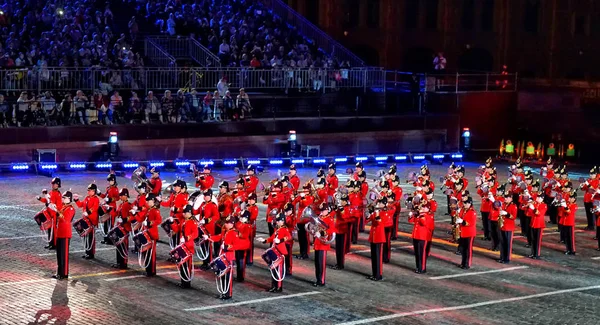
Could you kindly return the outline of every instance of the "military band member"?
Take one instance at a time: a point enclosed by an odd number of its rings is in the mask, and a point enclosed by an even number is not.
[[[195,241],[199,234],[197,222],[193,216],[193,207],[190,205],[186,205],[183,209],[184,222],[182,224],[180,233],[181,235],[180,242],[185,245],[190,252],[195,252]],[[178,285],[182,288],[191,288],[191,281],[190,276],[193,272],[193,253],[190,258],[186,262],[181,265],[179,269],[181,281]]]
[[[133,226],[134,224],[140,227],[143,221],[140,216],[137,215],[137,212],[143,210],[146,206],[146,196],[148,192],[148,182],[142,182],[136,186],[136,191],[138,192],[138,196],[132,205],[132,210],[129,211],[129,215],[132,219],[129,220],[132,225],[132,231],[134,231],[134,235],[139,229],[139,228],[134,229]],[[139,247],[137,243],[134,243],[134,247],[132,250],[133,253],[139,253]]]
[[[235,225],[235,229],[237,229],[239,233],[239,242],[235,252],[236,260],[236,280],[239,282],[244,282],[245,278],[247,255],[253,252],[250,249],[250,239],[253,239],[252,234],[253,231],[252,226],[250,223],[250,212],[244,209],[240,214],[237,221]]]
[[[473,202],[471,197],[467,197],[463,202],[463,206],[461,209],[456,221],[460,226],[460,244],[462,259],[462,263],[458,266],[464,269],[469,269],[472,264],[472,260],[473,242],[476,235],[476,221],[477,217],[472,205]]]
[[[401,210],[401,202],[403,191],[400,185],[400,179],[398,175],[396,175],[392,178],[390,178],[392,182],[392,186],[390,189],[394,195],[394,199],[391,203],[394,208],[394,212],[392,216],[393,221],[391,235],[391,240],[397,240],[397,234],[398,230],[399,218]]]
[[[432,235],[431,234],[434,222],[433,216],[430,210],[430,204],[427,202],[421,205],[418,212],[409,212],[409,217],[408,222],[414,224],[412,235],[416,266],[415,273],[421,274],[426,273],[427,253],[427,244],[431,239]]]
[[[285,216],[280,213],[276,218],[276,228],[273,234],[269,238],[265,239],[261,238],[257,238],[260,242],[264,242],[272,244],[277,251],[284,256],[287,256],[292,254],[285,243],[290,240],[291,234],[285,223]],[[283,281],[277,281],[273,278],[271,286],[267,291],[270,292],[282,292],[283,285]],[[280,264],[278,267],[278,274],[283,274],[283,265]]]
[[[355,180],[359,180],[359,175],[364,172],[364,167],[362,163],[363,162],[357,162],[355,165],[355,170],[352,176],[352,179]]]
[[[211,189],[215,182],[214,178],[211,174],[211,165],[207,164],[203,166],[203,171],[200,173],[196,173],[195,177],[196,181],[195,186],[199,188],[202,192],[208,189]]]
[[[173,192],[167,200],[160,202],[160,206],[166,207],[170,208],[170,214],[169,221],[172,223],[171,228],[170,240],[173,248],[179,245],[179,240],[181,237],[181,226],[184,222],[183,209],[188,203],[187,185],[185,181],[178,179],[172,184]]]
[[[249,213],[248,222],[251,228],[251,232],[249,236],[249,249],[246,255],[246,266],[253,266],[254,244],[254,239],[256,235],[256,224],[259,212],[259,210],[256,204],[257,197],[255,193],[251,193],[247,198],[248,204],[246,208]]]
[[[299,190],[300,190],[300,179],[297,174],[296,164],[292,164],[289,168],[289,181],[292,186],[292,190],[295,192]]]
[[[229,183],[226,181],[222,181],[219,185],[219,193],[217,197],[218,207],[219,212],[222,220],[233,213],[233,197],[229,193]]]
[[[224,221],[224,232],[220,234],[208,236],[203,234],[203,238],[214,242],[219,243],[220,249],[219,255],[223,253],[228,261],[235,261],[235,252],[237,248],[237,244],[239,243],[239,232],[233,228],[237,220],[234,216],[227,216]],[[219,297],[222,300],[227,300],[232,298],[232,283],[231,270],[225,273],[225,281],[229,290]]]
[[[589,177],[584,183],[580,184],[580,187],[585,193],[583,197],[585,213],[586,214],[587,224],[586,230],[593,231],[595,226],[595,217],[593,211],[593,196],[595,192],[599,187],[600,183],[598,179],[598,172],[597,167],[593,167],[589,173]]]
[[[491,178],[489,180],[485,180],[480,186],[477,186],[477,192],[481,198],[481,203],[480,210],[481,214],[484,233],[484,240],[492,240],[490,232],[490,221],[489,219],[491,210],[492,210],[493,199],[495,195],[496,189],[494,185],[496,184],[495,179]],[[492,250],[496,250],[498,245],[497,234],[495,240],[492,245]]]
[[[336,236],[335,241],[336,263],[331,269],[340,270],[344,269],[345,263],[345,255],[347,252],[347,246],[346,242],[349,241],[349,225],[355,221],[351,214],[351,209],[348,204],[349,198],[347,194],[342,194],[340,198],[340,206],[338,206],[336,210],[335,221]]]
[[[149,181],[148,180],[148,184],[150,188],[150,193],[154,194],[156,197],[160,197],[162,190],[162,181],[160,177],[160,173],[158,169],[154,166],[151,170],[151,177]]]
[[[326,272],[327,252],[330,248],[330,237],[335,235],[334,213],[330,205],[326,203],[322,203],[319,207],[320,214],[319,217],[322,222],[327,225],[327,229],[325,229],[318,231],[314,234],[314,241],[315,269],[316,281],[313,286],[326,286]]]
[[[381,197],[376,201],[376,205],[370,208],[370,213],[366,220],[366,222],[371,224],[368,240],[370,244],[371,253],[372,275],[366,278],[375,281],[379,281],[383,280],[382,272],[383,262],[383,246],[386,242],[385,229],[383,224],[383,220],[381,215],[382,211],[385,207],[387,199],[385,197]]]
[[[259,183],[259,179],[256,175],[256,167],[250,164],[247,168],[246,175],[244,178],[245,183],[244,184],[244,189],[247,195],[251,194],[252,193],[256,193],[256,189]]]
[[[424,190],[424,191],[426,195],[426,201],[428,205],[429,213],[433,219],[433,222],[429,224],[430,230],[429,236],[430,234],[430,236],[426,243],[426,253],[428,257],[430,256],[431,246],[433,240],[433,236],[435,228],[435,214],[437,213],[438,205],[437,201],[433,198],[433,191],[429,188],[428,188]]]
[[[291,233],[295,227],[296,222],[295,220],[296,218],[294,214],[294,206],[290,203],[285,203],[283,207],[282,211],[285,217],[286,226]],[[292,253],[285,255],[286,261],[286,275],[293,275],[293,264]],[[293,240],[293,236],[290,236],[285,242],[286,247],[288,252],[292,252],[293,245],[294,241]]]
[[[298,214],[297,231],[299,246],[299,255],[296,256],[297,259],[307,259],[310,252],[310,238],[308,233],[305,227],[309,219],[303,219],[302,217],[306,208],[310,207],[312,208],[315,198],[312,194],[312,186],[310,183],[306,183],[298,194],[294,199],[292,203],[294,205],[298,204]]]
[[[498,209],[498,217],[501,224],[500,257],[498,261],[500,263],[506,264],[510,263],[511,259],[513,238],[515,226],[515,222],[517,217],[517,205],[511,200],[514,200],[510,191],[502,190],[502,196],[503,200],[502,204]]]
[[[51,181],[51,190],[49,193],[46,189],[42,190],[42,195],[35,198],[47,206],[47,207],[38,213],[43,214],[48,218],[51,223],[52,227],[47,230],[48,245],[43,248],[52,250],[56,248],[56,239],[55,234],[57,230],[56,227],[57,223],[56,221],[56,217],[58,213],[62,208],[63,202],[62,196],[60,192],[61,184],[61,179],[58,177],[54,177]]]
[[[328,173],[326,179],[327,196],[332,197],[335,195],[339,185],[339,181],[337,176],[336,173],[336,164],[334,163],[330,163],[328,167]]]
[[[566,250],[565,255],[576,255],[575,236],[575,215],[578,208],[576,203],[577,197],[577,192],[573,190],[569,195],[565,202],[562,202],[561,205],[564,209],[563,225],[563,229],[565,237]]]
[[[393,216],[395,213],[395,196],[393,191],[388,190],[385,196],[387,200],[386,201],[386,205],[384,209],[381,213],[382,218],[385,229],[386,237],[386,242],[383,248],[383,263],[389,263],[391,259],[391,249],[392,251],[391,239],[393,231]]]
[[[100,197],[102,200],[101,204],[107,204],[110,208],[110,219],[104,222],[103,223],[103,231],[105,235],[101,243],[104,244],[110,244],[107,235],[109,231],[115,223],[115,219],[117,215],[117,203],[119,200],[119,190],[117,186],[116,175],[111,173],[107,177],[107,181],[109,185],[106,188],[106,192],[100,195]]]
[[[212,236],[216,235],[217,222],[220,218],[217,205],[212,201],[213,194],[211,188],[203,192],[203,202],[197,210],[192,212],[195,215],[200,215],[199,223],[205,226],[206,231],[209,233],[208,235]],[[209,253],[207,257],[203,262],[201,269],[206,270],[210,269],[209,265],[213,258],[213,253],[217,253],[213,251],[213,245],[211,245],[209,241],[204,241],[203,246],[204,250]]]
[[[273,214],[276,213],[272,211],[281,212],[282,208],[285,203],[285,198],[282,193],[282,183],[278,180],[272,183],[271,188],[268,194],[263,197],[263,203],[267,205],[266,215],[266,219],[268,227],[269,234],[272,235],[274,231],[273,221]]]
[[[76,193],[72,196],[77,206],[83,210],[82,216],[90,221],[90,225],[97,229],[98,225],[98,210],[100,201],[97,195],[97,185],[94,183],[88,185],[87,190],[87,195],[83,201],[79,201],[79,197]],[[95,255],[95,238],[94,233],[96,232],[92,230],[84,239],[86,248],[85,255],[81,258],[89,259],[93,259]]]
[[[61,206],[56,215],[56,232],[54,237],[56,238],[57,262],[57,273],[52,277],[60,280],[68,278],[69,268],[69,250],[70,240],[72,237],[72,223],[75,213],[75,209],[72,204],[73,194],[69,191],[65,191],[63,195],[62,194]]]
[[[131,216],[130,211],[133,208],[131,203],[129,203],[129,192],[127,188],[122,188],[119,194],[119,201],[120,203],[116,210],[117,216],[115,220],[115,226],[121,226],[125,232],[123,241],[118,245],[114,243],[116,247],[116,259],[117,263],[112,265],[112,267],[122,269],[128,269],[128,256],[129,238],[129,234],[132,230],[131,222],[135,221],[135,217]]]
[[[143,263],[147,263],[146,272],[146,276],[156,276],[156,245],[159,238],[158,226],[162,223],[162,218],[160,214],[160,203],[156,196],[152,193],[146,195],[146,199],[147,209],[138,212],[146,219],[142,223],[142,231],[148,231],[148,235],[150,236],[151,242],[150,254],[146,253],[146,257]]]
[[[542,243],[543,231],[545,227],[545,214],[548,208],[544,202],[544,195],[540,193],[536,197],[534,202],[528,204],[529,211],[531,212],[531,224],[532,238],[531,253],[528,257],[535,259],[539,259],[540,258]]]

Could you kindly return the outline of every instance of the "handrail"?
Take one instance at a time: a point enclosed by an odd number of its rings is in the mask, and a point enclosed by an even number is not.
[[[364,61],[331,37],[326,33],[309,21],[286,4],[280,0],[269,0],[272,13],[280,18],[289,25],[299,29],[301,34],[308,40],[314,41],[317,46],[325,51],[329,54],[334,55],[339,59],[345,61],[350,61],[351,66],[360,67],[365,66]]]
[[[199,42],[195,39],[190,37],[189,39],[190,43],[189,49],[190,55],[197,63],[203,66],[207,66],[207,59],[211,59],[214,67],[220,67],[221,63],[219,57],[213,53]]]
[[[144,52],[145,56],[155,63],[160,66],[171,67],[175,67],[177,66],[175,57],[174,57],[164,50],[161,46],[157,44],[151,39],[147,38],[144,44]]]

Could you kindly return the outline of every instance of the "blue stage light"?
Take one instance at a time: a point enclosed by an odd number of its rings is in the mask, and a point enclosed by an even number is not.
[[[304,159],[293,159],[292,158],[291,163],[296,164],[304,164],[305,160],[304,162]]]
[[[17,171],[24,171],[29,169],[29,165],[25,163],[16,163],[18,164],[13,164],[11,165],[11,169]]]
[[[368,157],[366,156],[359,156],[355,157],[355,160],[359,162],[367,161],[368,159]]]
[[[179,161],[175,161],[175,165],[178,167],[186,167],[190,166],[190,162],[189,161],[185,161],[181,160]]]
[[[417,160],[423,160],[425,159],[425,155],[416,155],[412,157],[414,158],[412,159]]]
[[[249,165],[258,165],[260,164],[260,160],[255,159],[253,160],[248,160],[247,163]]]
[[[152,167],[164,167],[165,165],[165,163],[161,161],[153,161],[155,162],[151,162],[148,164]]]
[[[399,156],[395,156],[394,159],[397,161],[403,161],[407,160],[407,156],[403,155],[397,155]]]
[[[433,157],[433,159],[444,159],[444,155],[442,154],[434,154]]]
[[[271,165],[281,165],[283,164],[283,160],[281,159],[272,159],[274,160],[270,160],[269,163]]]
[[[209,165],[210,166],[214,165],[214,161],[210,160],[199,160],[198,163],[201,166]],[[234,160],[232,161],[236,163],[232,163],[234,164],[237,164],[237,161]]]
[[[41,169],[46,170],[54,170],[58,169],[58,165],[56,164],[41,164],[40,167]]]
[[[326,159],[313,159],[313,164],[324,164],[326,163]]]
[[[237,165],[238,161],[237,163],[237,160],[224,160],[223,163],[225,165]]]
[[[378,156],[374,158],[376,159],[375,160],[378,162],[384,162],[388,160],[388,156]]]
[[[452,156],[450,157],[457,159],[461,159],[463,158],[463,154],[458,153],[456,154],[452,154]]]
[[[96,163],[95,167],[98,169],[107,169],[112,168],[112,163],[100,162],[102,163]]]
[[[139,166],[139,164],[134,162],[125,162],[127,163],[123,163],[123,168],[138,168]]]
[[[338,157],[340,158],[336,158],[333,160],[337,163],[342,162],[347,162],[348,160],[348,158],[344,157]]]
[[[84,169],[86,168],[86,164],[84,163],[69,163],[69,169]]]

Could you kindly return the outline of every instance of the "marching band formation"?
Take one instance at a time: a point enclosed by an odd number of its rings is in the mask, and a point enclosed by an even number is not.
[[[433,197],[435,186],[427,166],[422,166],[419,172],[410,174],[406,182],[414,187],[412,193],[404,194],[395,164],[379,174],[375,186],[370,189],[363,165],[359,162],[347,184],[339,185],[335,163],[329,164],[326,171],[320,169],[315,177],[302,185],[294,165],[290,166],[289,173],[271,181],[267,186],[260,182],[254,166],[248,166],[245,175],[239,175],[232,189],[226,180],[218,184],[218,195],[213,195],[215,179],[208,164],[200,172],[192,164],[197,190],[189,195],[186,182],[179,179],[167,187],[166,196],[162,197],[162,181],[156,168],[150,169],[151,177],[146,179],[146,166],[141,166],[132,175],[137,196],[131,203],[128,188],[119,189],[115,174],[108,174],[106,190],[102,193],[94,182],[87,187],[87,195],[81,198],[69,190],[61,193],[61,181],[59,177],[52,178],[50,191],[45,190],[36,198],[46,205],[34,218],[47,238],[47,249],[56,249],[58,268],[55,279],[68,278],[69,246],[73,228],[81,238],[87,259],[95,258],[95,229],[99,228],[104,236],[102,243],[115,246],[116,258],[115,268],[127,269],[131,239],[140,266],[145,269],[147,277],[156,275],[156,244],[160,237],[160,229],[166,233],[171,249],[169,261],[176,264],[180,274],[182,288],[189,288],[194,275],[194,255],[203,262],[199,269],[215,271],[217,288],[221,299],[231,299],[234,268],[237,282],[244,282],[246,266],[253,266],[254,242],[269,243],[270,247],[261,255],[271,272],[272,282],[269,292],[282,292],[284,276],[293,274],[293,251],[296,237],[299,248],[297,259],[307,259],[313,250],[316,281],[313,286],[326,286],[327,256],[331,244],[335,246],[336,263],[331,269],[343,271],[351,243],[356,243],[360,232],[368,231],[371,254],[372,274],[367,278],[376,282],[383,280],[383,264],[391,262],[392,240],[397,239],[402,200],[408,212],[408,222],[413,225],[412,235],[415,259],[415,273],[427,273],[427,260],[430,255],[438,204]],[[566,255],[576,255],[574,236],[577,190],[582,190],[589,231],[595,229],[600,251],[600,208],[596,203],[600,197],[598,169],[592,168],[588,179],[581,179],[579,188],[574,188],[564,166],[556,166],[550,158],[539,173],[542,180],[534,179],[531,169],[526,169],[520,158],[511,166],[507,182],[501,185],[491,157],[479,169],[474,181],[476,194],[469,192],[464,166],[449,165],[447,174],[440,179],[443,193],[447,196],[447,215],[451,216],[449,239],[457,243],[457,255],[461,255],[460,268],[469,269],[472,264],[473,243],[477,233],[477,221],[482,222],[484,240],[491,241],[490,251],[499,251],[498,263],[510,263],[514,234],[518,221],[521,232],[531,250],[530,258],[540,259],[546,214],[550,223],[558,225],[561,242],[566,245]],[[258,196],[267,207],[265,218],[269,233],[269,238],[256,237],[256,225],[259,219]],[[472,194],[481,196],[480,218],[474,208]],[[161,216],[160,206],[170,208],[168,217]],[[82,217],[74,221],[76,209],[81,209]]]

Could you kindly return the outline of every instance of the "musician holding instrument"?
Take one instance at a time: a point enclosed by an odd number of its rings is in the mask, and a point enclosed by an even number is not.
[[[448,193],[452,193],[448,190],[453,190],[455,181],[458,180],[457,169],[457,168],[453,161],[450,166],[449,165],[447,173],[440,181],[444,181],[444,185],[443,185],[446,189],[445,194],[446,192],[447,202],[447,211],[446,215],[450,215],[451,211],[450,210],[450,201],[451,195]]]
[[[79,195],[75,194],[74,193],[73,198],[77,206],[83,210],[82,217],[88,221],[91,228],[98,228],[98,210],[100,202],[99,198],[97,195],[97,185],[93,183],[88,185],[87,190],[87,195],[83,201],[79,201]],[[85,236],[84,240],[86,249],[85,254],[82,258],[89,259],[93,259],[95,255],[95,242],[94,229]]]
[[[430,228],[429,237],[426,243],[426,247],[425,248],[427,257],[431,256],[430,255],[431,245],[435,228],[435,215],[437,211],[438,207],[438,203],[433,197],[433,191],[431,188],[427,188],[424,190],[425,196],[424,200],[429,210],[429,213],[434,220],[434,221],[428,224],[429,228]]]
[[[190,205],[186,205],[183,209],[183,215],[185,220],[182,225],[180,242],[187,247],[188,252],[195,252],[195,241],[199,234],[197,222],[193,216],[193,207]],[[191,278],[190,274],[193,274],[193,258],[194,254],[192,253],[184,263],[179,268],[181,281],[178,285],[182,288],[191,288]]]
[[[263,204],[267,204],[266,216],[266,220],[268,227],[269,234],[272,235],[274,232],[273,220],[273,216],[272,211],[281,211],[281,210],[286,202],[285,197],[282,193],[282,183],[278,180],[274,180],[270,186],[270,190],[267,192],[263,198]]]
[[[563,219],[563,233],[564,231],[566,250],[565,255],[576,255],[575,236],[575,215],[578,208],[576,201],[577,199],[577,192],[573,189],[569,194],[568,198],[566,198],[564,202],[561,202],[561,206],[564,210]]]
[[[296,218],[294,205],[288,202],[283,205],[282,211],[285,217],[286,226],[291,233],[296,226]],[[285,256],[286,268],[286,275],[293,275],[293,263],[292,254],[288,254]],[[293,251],[293,243],[294,245],[293,234],[285,243],[288,251],[291,252]]]
[[[355,170],[352,176],[352,179],[355,180],[359,180],[359,173],[360,175],[363,171],[364,173],[364,167],[362,163],[363,162],[357,162],[355,165]]]
[[[170,243],[172,248],[173,248],[179,245],[179,240],[181,236],[181,226],[184,222],[183,209],[188,203],[187,183],[179,178],[172,185],[173,192],[172,192],[167,200],[160,201],[160,206],[166,207],[170,208],[170,215],[167,221],[171,223]],[[172,261],[171,257],[168,261]]]
[[[73,195],[70,191],[66,191],[62,194],[61,203],[61,208],[57,211],[56,218],[56,232],[54,237],[56,238],[57,262],[57,273],[51,277],[58,280],[67,279],[69,271],[69,250],[70,240],[72,237],[72,221],[75,215],[75,209],[72,204]]]
[[[477,215],[472,205],[474,200],[469,196],[463,201],[463,205],[456,219],[456,223],[460,225],[460,243],[462,259],[460,266],[463,269],[470,269],[472,262],[473,243],[476,235],[476,223]]]
[[[115,220],[115,226],[120,226],[124,230],[122,242],[118,244],[114,243],[116,247],[116,259],[117,263],[112,265],[113,268],[126,269],[128,268],[128,256],[129,238],[129,234],[132,230],[132,221],[135,221],[135,217],[130,214],[130,212],[133,207],[129,201],[129,192],[127,188],[122,188],[119,194],[119,204],[116,210],[117,216]]]
[[[235,227],[239,233],[239,242],[235,252],[236,262],[236,278],[237,282],[244,282],[245,278],[245,274],[247,261],[247,255],[254,252],[250,250],[251,245],[250,240],[253,239],[253,230],[250,219],[250,212],[246,210],[242,210],[237,218],[238,220],[235,225]]]
[[[500,248],[500,257],[497,261],[503,264],[509,264],[511,260],[513,237],[517,215],[517,206],[513,201],[512,194],[506,187],[502,187],[499,191],[496,201],[494,202],[492,214],[497,214],[501,233]],[[498,204],[499,201],[502,204]]]
[[[382,221],[384,225],[385,234],[386,238],[386,242],[383,247],[383,263],[389,263],[391,259],[391,252],[392,248],[391,243],[391,239],[393,231],[393,216],[395,213],[395,195],[392,190],[388,190],[385,194],[387,200],[384,208],[379,215],[382,217]]]
[[[203,166],[203,170],[201,173],[196,170],[194,164],[194,176],[196,180],[195,186],[197,187],[202,191],[204,191],[208,189],[211,189],[215,182],[214,178],[211,174],[211,165],[207,164]]]
[[[203,239],[211,241],[218,244],[214,246],[219,246],[219,251],[217,255],[222,259],[221,254],[230,263],[235,260],[235,253],[239,239],[239,232],[233,228],[238,219],[234,216],[231,215],[226,217],[224,221],[223,233],[214,235],[203,235]],[[222,300],[227,300],[232,298],[232,271],[230,270],[226,272],[224,281],[227,285],[228,290],[218,297]]]
[[[237,199],[242,202],[246,201],[249,196],[246,192],[244,188],[244,186],[245,182],[243,177],[239,177],[236,181],[235,185],[235,189],[233,190],[232,194],[234,201]]]
[[[434,219],[430,209],[430,203],[424,200],[422,200],[417,212],[410,211],[408,222],[413,224],[413,230],[412,235],[416,266],[415,273],[420,274],[426,273],[427,257],[428,259],[427,249],[428,243],[432,237],[431,233],[434,223]]]
[[[160,171],[155,167],[154,166],[151,170],[151,177],[149,181],[148,180],[148,185],[151,189],[150,193],[154,194],[156,197],[160,198],[160,197],[162,190],[162,181],[160,177]]]
[[[359,180],[350,180],[348,188],[349,191],[347,195],[349,200],[348,205],[348,209],[351,215],[353,221],[348,224],[348,231],[346,237],[346,253],[350,251],[351,243],[356,244],[358,239],[359,228],[362,226],[364,229],[364,221],[363,198],[360,192],[361,185]]]
[[[234,199],[229,192],[229,183],[226,181],[222,181],[219,185],[219,193],[217,197],[218,207],[219,212],[222,220],[233,213],[233,203]],[[222,222],[219,223],[222,224]]]
[[[368,209],[369,215],[366,220],[366,222],[371,224],[368,240],[370,244],[371,253],[372,275],[366,278],[375,281],[379,281],[383,280],[382,274],[383,262],[383,246],[386,241],[385,231],[382,216],[382,212],[387,202],[386,196],[378,198],[374,206],[372,204]]]
[[[57,230],[56,227],[57,224],[56,219],[58,213],[62,208],[63,202],[61,193],[59,189],[61,188],[61,179],[58,177],[54,177],[51,181],[51,191],[49,192],[45,189],[42,190],[42,194],[36,197],[37,200],[45,204],[45,208],[36,214],[34,218],[36,220],[40,220],[45,218],[48,226],[47,233],[47,237],[48,245],[43,248],[52,250],[56,248],[56,241],[55,234]]]
[[[481,203],[480,210],[483,226],[484,236],[483,240],[492,240],[493,236],[492,249],[493,251],[497,250],[498,242],[498,238],[497,233],[495,236],[490,234],[490,213],[492,209],[493,200],[496,194],[497,184],[495,178],[488,178],[481,183],[476,186],[478,195],[481,197]]]
[[[257,238],[258,241],[265,243],[269,243],[274,244],[272,248],[278,251],[282,255],[287,257],[293,253],[288,250],[288,246],[286,244],[290,239],[292,237],[290,232],[285,223],[285,218],[284,214],[279,214],[276,218],[276,228],[274,232],[270,237],[266,239],[262,238]],[[280,281],[278,281],[274,277],[272,280],[271,288],[267,289],[268,292],[282,292],[283,284],[283,279]],[[275,272],[278,274],[283,274],[284,269],[284,265],[280,264],[276,267],[279,269]]]
[[[132,225],[132,231],[136,231],[140,228],[143,221],[139,215],[137,215],[137,212],[143,210],[146,206],[146,197],[148,189],[148,182],[141,182],[136,186],[136,190],[138,193],[136,200],[132,203],[132,208],[129,212],[129,217],[131,217],[130,222]],[[133,253],[139,253],[139,247],[137,243],[134,243],[134,247],[132,250]]]
[[[531,227],[532,237],[531,254],[527,257],[534,259],[538,259],[540,258],[542,243],[543,231],[545,227],[545,214],[548,208],[544,202],[544,194],[539,193],[536,197],[534,202],[528,204],[529,211],[531,212]]]
[[[552,204],[557,208],[558,229],[560,237],[559,243],[566,243],[566,237],[567,237],[564,224],[566,216],[568,217],[567,207],[566,206],[569,200],[570,193],[572,189],[572,182],[568,182],[561,187],[561,193],[559,193],[555,199]]]
[[[209,235],[216,235],[216,229],[217,221],[220,220],[220,215],[218,211],[218,207],[212,200],[213,193],[211,189],[209,189],[203,192],[203,202],[197,210],[193,211],[193,215],[200,215],[199,223],[204,225]],[[206,270],[210,269],[209,265],[213,258],[213,248],[209,242],[205,241],[202,245],[204,245],[204,250],[208,252],[208,256],[203,262],[201,269]]]
[[[288,178],[289,176],[289,181],[292,187],[292,190],[295,192],[299,190],[300,190],[300,183],[301,185],[300,179],[297,174],[297,169],[295,164],[291,164],[289,168],[289,173]]]
[[[246,255],[246,266],[253,266],[254,246],[254,239],[256,235],[256,222],[258,217],[259,211],[258,207],[256,206],[257,196],[254,192],[248,196],[247,200],[248,204],[245,209],[249,212],[248,221],[251,228],[251,232],[249,236],[249,249]]]
[[[349,205],[350,200],[348,194],[342,194],[340,197],[340,203],[335,212],[335,225],[336,233],[335,242],[336,264],[331,268],[335,270],[340,270],[344,269],[345,263],[345,256],[348,252],[347,247],[348,249],[347,242],[350,240],[349,225],[355,223],[356,218],[352,216],[351,209]]]
[[[315,188],[316,192],[314,205],[315,209],[313,209],[317,212],[320,212],[319,207],[323,203],[327,203],[328,201],[329,191],[327,187],[326,186],[326,180],[323,178],[319,178],[315,184]]]
[[[315,200],[314,192],[314,188],[311,182],[306,182],[303,186],[302,190],[298,192],[292,203],[294,205],[298,204],[298,217],[303,216],[305,209],[312,206]],[[296,256],[297,259],[308,259],[310,251],[310,244],[309,246],[310,239],[309,235],[305,228],[305,226],[309,219],[303,218],[299,218],[296,224],[299,244],[299,255]]]
[[[364,172],[358,174],[358,179],[360,186],[360,193],[362,200],[362,205],[359,206],[360,211],[361,215],[361,219],[362,223],[359,224],[359,231],[364,233],[365,229],[364,227],[365,223],[365,219],[366,213],[365,209],[367,205],[367,198],[369,190],[369,186],[367,180],[367,176],[366,172],[362,171]],[[355,241],[352,242],[355,243]]]
[[[146,207],[135,214],[142,220],[143,220],[141,230],[139,235],[143,235],[149,242],[143,244],[148,246],[145,256],[141,253],[140,260],[144,261],[145,270],[148,277],[156,275],[156,244],[159,239],[159,233],[158,229],[162,222],[162,217],[160,213],[160,203],[155,194],[151,193],[146,195]]]
[[[331,242],[335,239],[335,213],[332,208],[328,203],[324,202],[319,205],[320,214],[319,215],[319,225],[315,227],[313,235],[314,239],[314,257],[316,281],[313,286],[326,286],[327,252],[329,251]]]
[[[595,192],[599,187],[600,183],[598,179],[598,171],[597,167],[593,167],[589,172],[589,178],[580,184],[580,188],[584,191],[583,202],[584,200],[584,206],[587,222],[587,226],[584,230],[594,231],[595,224],[594,213],[592,212],[593,208],[593,196]]]
[[[391,179],[392,185],[390,189],[394,194],[394,198],[393,202],[387,202],[393,205],[394,209],[394,212],[392,216],[393,221],[391,235],[391,240],[397,240],[397,235],[399,220],[401,209],[401,202],[403,191],[400,185],[400,176],[396,175]]]
[[[245,185],[244,183],[244,188],[246,192],[246,194],[256,193],[256,189],[260,181],[258,177],[256,175],[256,168],[254,165],[250,165],[247,167],[246,176],[244,177]]]

